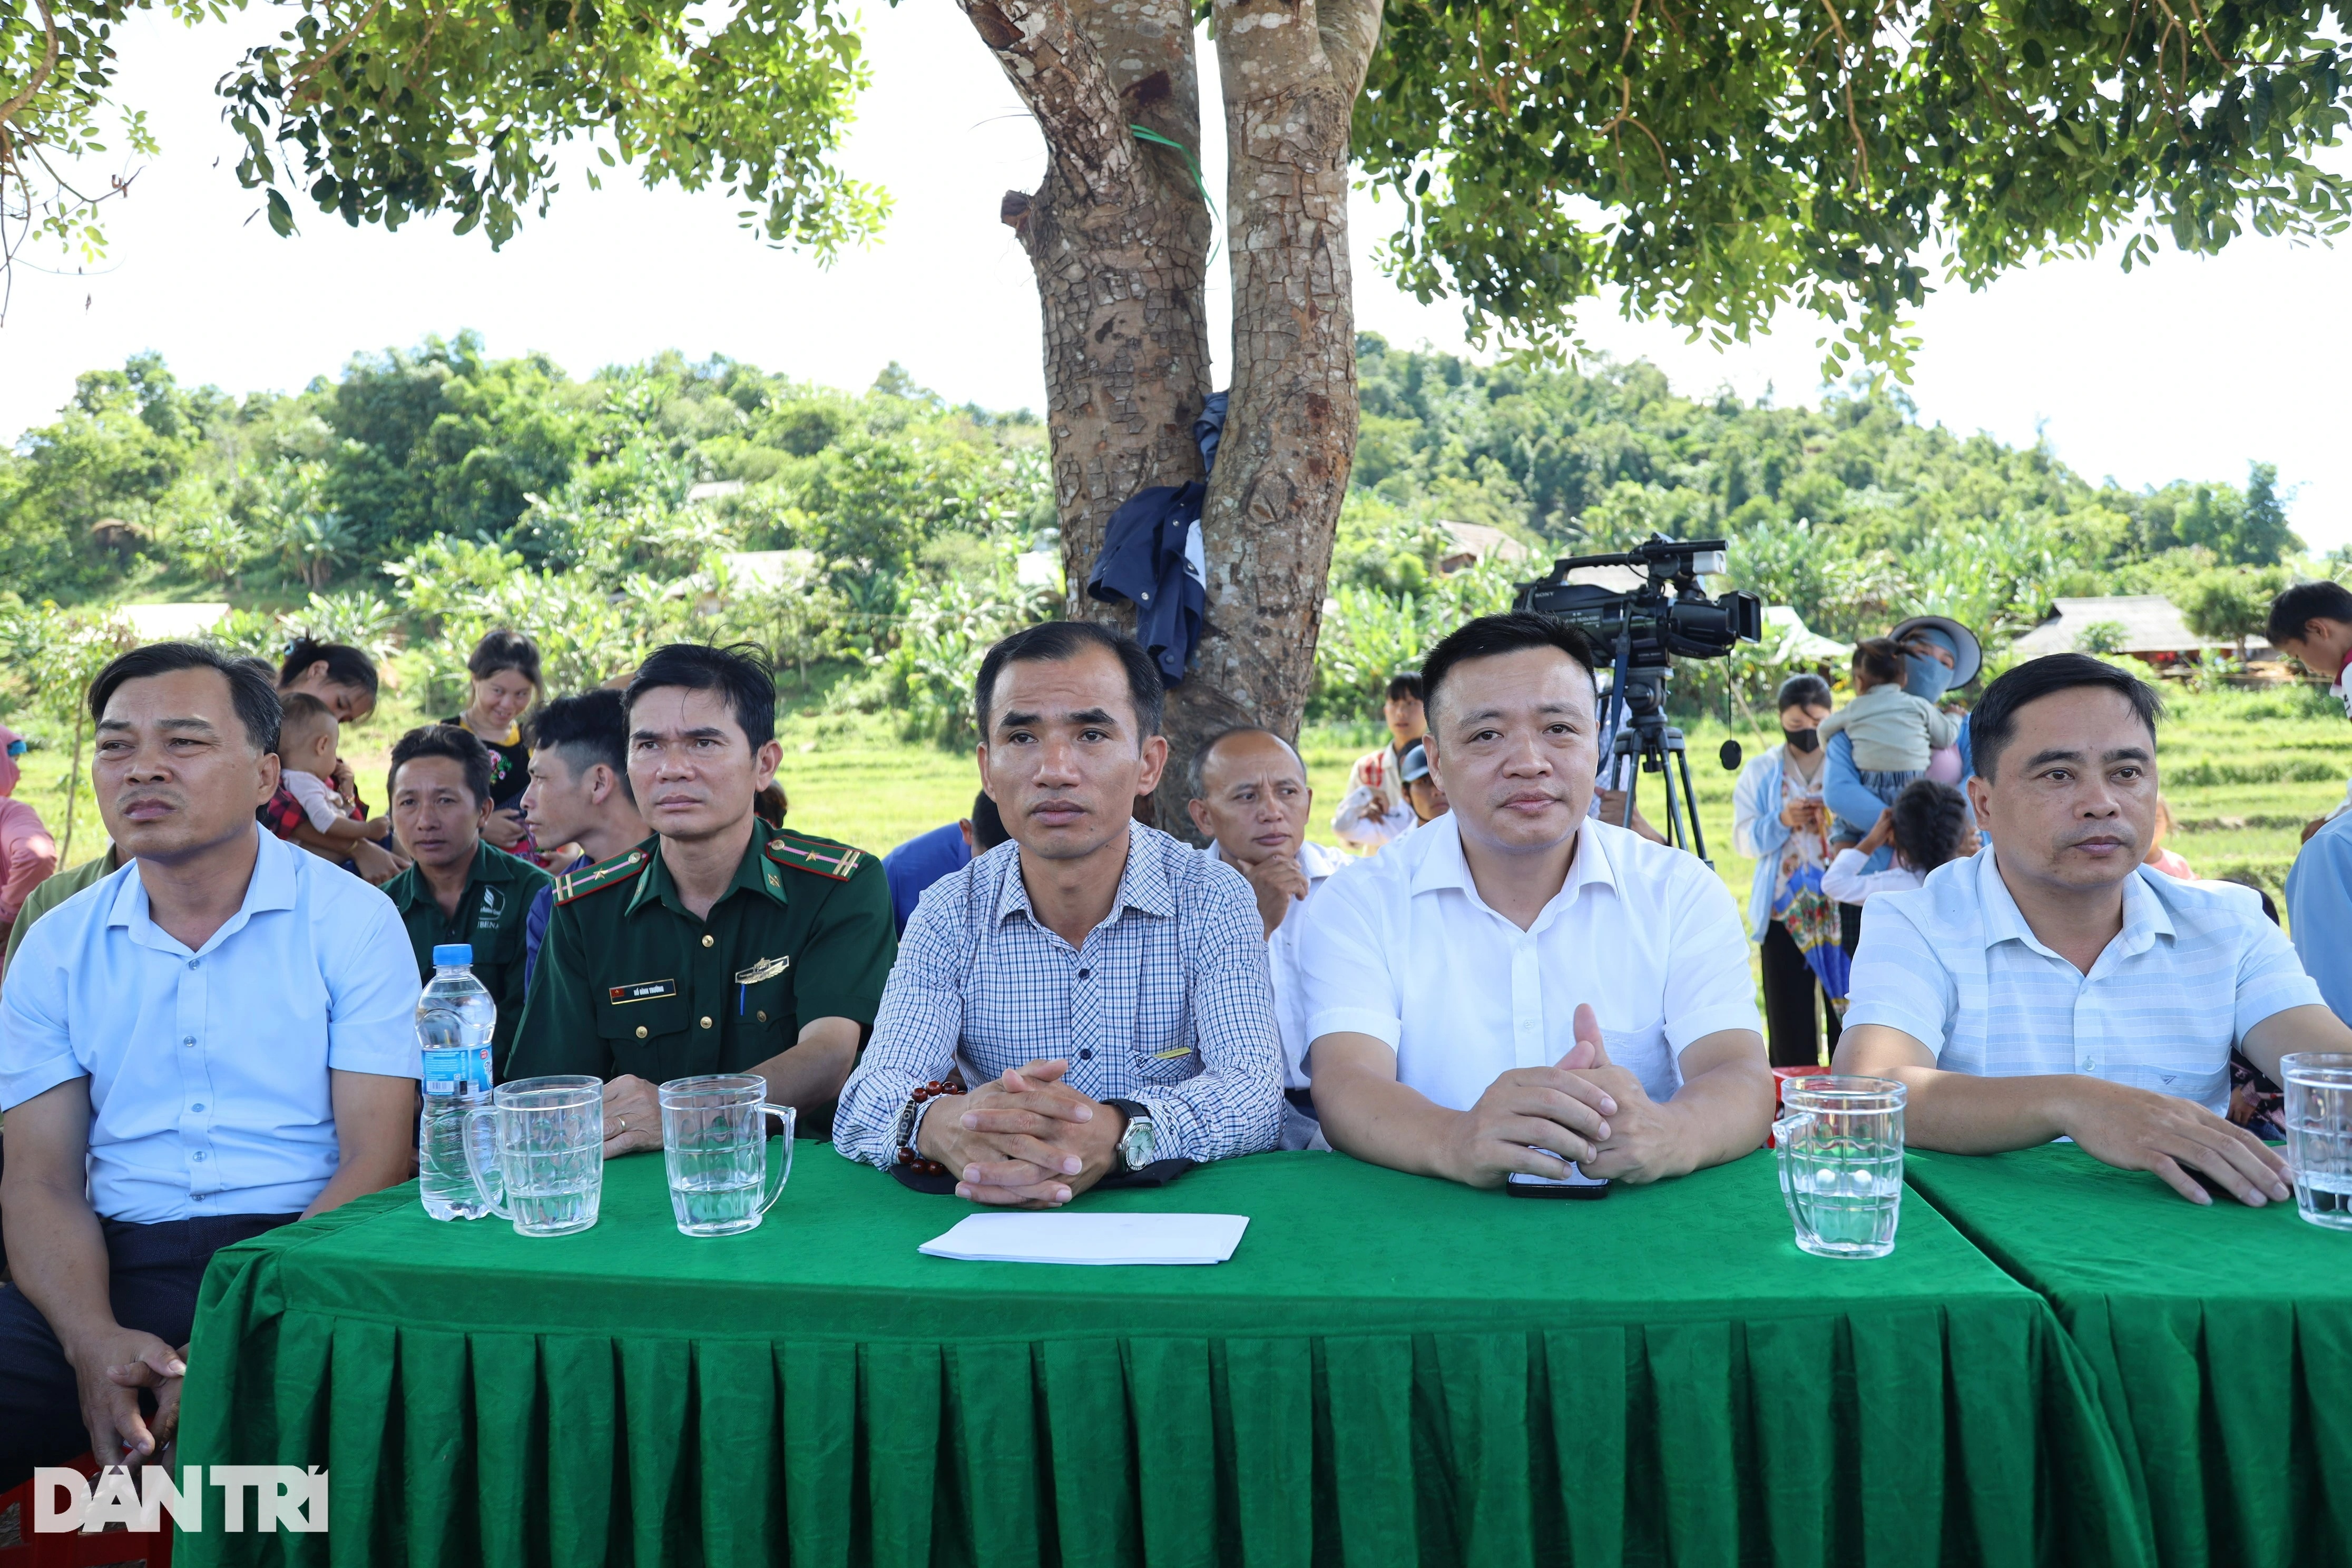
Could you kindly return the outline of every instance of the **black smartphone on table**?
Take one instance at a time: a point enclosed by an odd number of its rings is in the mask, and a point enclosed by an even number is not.
[[[1513,1172],[1507,1177],[1506,1189],[1509,1195],[1520,1198],[1598,1200],[1607,1196],[1612,1184],[1609,1178],[1588,1176],[1572,1162],[1569,1166],[1570,1174],[1565,1178],[1551,1178]]]

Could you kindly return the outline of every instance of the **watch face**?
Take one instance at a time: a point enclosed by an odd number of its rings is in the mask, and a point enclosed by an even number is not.
[[[1156,1141],[1153,1124],[1146,1118],[1136,1118],[1131,1120],[1120,1142],[1119,1150],[1123,1164],[1129,1170],[1139,1170],[1153,1162]]]

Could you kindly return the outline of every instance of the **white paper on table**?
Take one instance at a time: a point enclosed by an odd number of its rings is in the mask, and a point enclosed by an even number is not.
[[[1231,1258],[1249,1223],[1247,1215],[1160,1213],[1093,1214],[1020,1212],[969,1215],[948,1232],[918,1248],[926,1255],[961,1260],[1095,1265],[1200,1265],[1222,1263]]]

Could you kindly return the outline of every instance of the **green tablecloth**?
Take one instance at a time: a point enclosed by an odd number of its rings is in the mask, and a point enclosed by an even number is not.
[[[1267,1154],[1202,1169],[1164,1191],[1094,1194],[1095,1208],[1243,1213],[1253,1222],[1234,1260],[1214,1268],[1086,1268],[947,1262],[915,1250],[969,1211],[805,1143],[783,1201],[751,1236],[689,1241],[673,1229],[657,1154],[612,1163],[598,1226],[571,1238],[521,1240],[503,1222],[431,1223],[406,1185],[221,1253],[209,1272],[195,1331],[182,1458],[192,1462],[326,1464],[332,1479],[328,1536],[204,1533],[183,1538],[185,1564],[274,1560],[435,1563],[1155,1564],[1466,1564],[2140,1563],[2146,1558],[2123,1468],[2081,1361],[2042,1301],[1982,1258],[1924,1203],[1907,1205],[1896,1254],[1873,1263],[1813,1259],[1794,1249],[1769,1154],[1595,1204],[1517,1201],[1318,1154]]]
[[[2010,1273],[2046,1296],[2093,1367],[2164,1564],[2312,1568],[2352,1563],[2352,1235],[2305,1224],[2291,1204],[2251,1210],[2222,1196],[2208,1208],[2184,1202],[2151,1174],[2111,1169],[2069,1143],[1986,1158],[1910,1152],[1909,1183]]]

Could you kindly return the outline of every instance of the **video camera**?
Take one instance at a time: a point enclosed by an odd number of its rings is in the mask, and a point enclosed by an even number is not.
[[[1675,541],[1655,534],[1628,552],[1558,559],[1551,574],[1518,585],[1514,607],[1550,616],[1584,632],[1613,671],[1602,733],[1612,738],[1607,780],[1622,780],[1625,794],[1621,826],[1633,824],[1639,772],[1659,773],[1664,784],[1667,841],[1706,859],[1682,732],[1664,721],[1669,658],[1726,658],[1738,641],[1760,641],[1763,601],[1752,593],[1734,589],[1711,599],[1698,584],[1699,575],[1723,573],[1728,564],[1725,540]],[[1567,581],[1571,572],[1591,567],[1632,567],[1642,574],[1640,585],[1626,590]],[[1740,765],[1738,743],[1726,740],[1719,756],[1727,771]],[[1681,798],[1678,802],[1669,755],[1680,769]]]
[[[1632,633],[1627,662],[1631,669],[1664,668],[1669,656],[1696,658],[1727,657],[1738,641],[1760,641],[1763,605],[1758,595],[1735,589],[1711,599],[1698,584],[1698,575],[1724,573],[1727,565],[1727,544],[1722,540],[1675,541],[1656,534],[1625,552],[1560,558],[1549,575],[1518,585],[1514,607],[1549,615],[1582,630],[1605,653],[1614,654],[1627,631]],[[1646,579],[1637,589],[1619,590],[1567,581],[1573,570],[1604,566],[1632,566]]]

